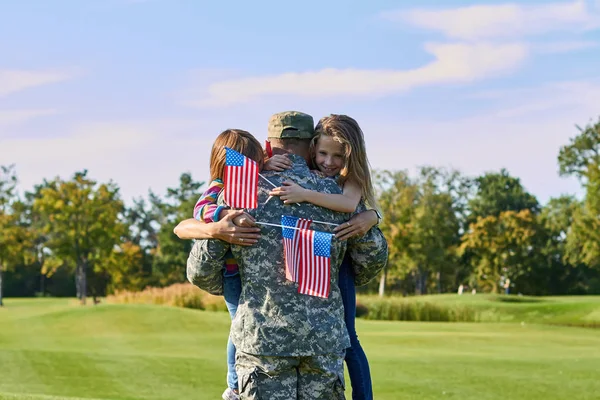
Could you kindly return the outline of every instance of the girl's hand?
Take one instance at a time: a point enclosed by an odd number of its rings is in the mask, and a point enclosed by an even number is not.
[[[264,167],[265,170],[269,170],[276,171],[280,172],[285,170],[291,168],[292,164],[291,160],[286,155],[278,154],[280,155],[275,155],[268,159],[265,164]]]
[[[268,194],[271,196],[279,196],[284,203],[285,204],[290,204],[304,202],[306,199],[304,194],[308,191],[299,185],[291,181],[284,181],[281,187],[275,188]]]
[[[335,237],[340,240],[346,240],[350,238],[363,236],[367,232],[375,225],[377,224],[378,218],[374,210],[366,210],[352,217],[349,221],[337,226],[333,231],[336,232]]]

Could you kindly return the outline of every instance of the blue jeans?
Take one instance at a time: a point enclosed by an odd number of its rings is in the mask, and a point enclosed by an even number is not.
[[[351,347],[346,350],[345,362],[347,366],[352,388],[352,400],[372,400],[373,398],[370,370],[367,358],[358,339],[355,327],[356,307],[356,293],[354,281],[354,275],[350,258],[346,256],[340,268],[339,279],[339,286],[343,303],[345,321],[350,339]]]
[[[223,283],[224,299],[232,320],[233,320],[237,310],[241,293],[241,279],[239,274],[232,276],[224,276]],[[233,390],[238,390],[238,379],[235,367],[235,358],[236,350],[229,336],[227,347],[227,386]]]

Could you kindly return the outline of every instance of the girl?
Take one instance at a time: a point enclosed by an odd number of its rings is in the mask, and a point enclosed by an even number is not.
[[[270,195],[279,196],[286,203],[308,202],[340,212],[354,212],[362,199],[367,207],[372,208],[373,213],[363,213],[366,217],[359,214],[346,223],[335,228],[337,238],[344,239],[362,235],[379,222],[381,217],[376,200],[362,131],[356,120],[344,115],[331,115],[321,119],[315,129],[315,136],[311,143],[311,154],[315,167],[326,176],[335,178],[343,188],[343,194],[326,194],[305,189],[295,183],[289,181],[283,182],[282,187],[272,190]],[[351,261],[347,256],[340,267],[339,284],[344,306],[345,319],[352,346],[346,350],[346,361],[353,391],[352,399],[373,399],[372,388],[368,360],[358,340],[355,328],[356,296]]]
[[[278,195],[287,204],[296,203],[305,201],[337,211],[350,213],[355,211],[361,199],[365,201],[367,206],[377,210],[377,215],[379,212],[371,179],[370,166],[366,152],[363,134],[361,129],[356,121],[350,117],[343,115],[331,115],[320,120],[315,129],[315,135],[311,143],[311,153],[315,167],[324,175],[337,179],[339,184],[343,187],[343,194],[327,194],[305,189],[291,181],[283,182],[283,187],[272,190],[271,195]]]
[[[226,157],[225,146],[230,148],[242,154],[258,163],[258,169],[267,168],[273,163],[282,166],[291,166],[288,158],[281,155],[272,157],[270,162],[264,162],[264,152],[259,142],[248,132],[236,129],[230,129],[221,133],[216,139],[211,150],[210,163],[210,169],[211,181],[208,188],[197,202],[194,208],[193,215],[196,220],[207,223],[217,222],[225,218],[229,215],[234,216],[233,223],[238,226],[245,227],[253,226],[254,220],[250,215],[216,205],[218,197],[224,188],[223,179],[223,173]],[[225,255],[223,279],[223,288],[225,302],[232,320],[236,313],[241,293],[241,282],[237,263],[230,251]],[[235,368],[235,347],[229,338],[227,348],[227,381],[228,387],[221,397],[226,400],[238,400],[238,380]],[[243,245],[250,245],[255,243],[256,239],[241,238],[238,244]]]
[[[235,211],[226,209],[215,204],[223,188],[223,174],[226,157],[225,146],[234,150],[257,162],[260,170],[264,162],[264,153],[261,145],[249,132],[236,129],[230,129],[221,133],[216,139],[211,150],[210,163],[210,174],[211,181],[208,188],[196,203],[193,213],[194,218],[202,222],[210,223],[219,221],[230,213],[236,213]],[[241,292],[241,282],[238,269],[238,265],[230,251],[225,255],[223,278],[223,289],[225,302],[232,320],[234,318],[238,305]],[[228,387],[221,397],[226,400],[238,400],[238,380],[235,368],[235,347],[229,338],[227,346],[227,381]],[[232,219],[237,226],[251,225],[252,217],[244,213]],[[252,244],[256,240],[248,240],[248,244]]]

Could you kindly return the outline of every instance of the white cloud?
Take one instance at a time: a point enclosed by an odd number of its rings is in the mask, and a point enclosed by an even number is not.
[[[426,51],[434,56],[434,60],[428,64],[412,70],[368,70],[346,69],[325,69],[313,72],[291,72],[273,76],[253,77],[221,81],[211,84],[205,89],[201,90],[200,98],[186,100],[187,104],[197,106],[223,106],[250,101],[265,95],[292,95],[312,97],[339,96],[363,96],[382,95],[407,91],[420,86],[461,82],[470,82],[507,73],[521,65],[527,57],[529,50],[526,45],[519,43],[501,44],[477,43],[431,44],[425,46]]]
[[[75,74],[74,72],[57,71],[40,71],[12,70],[0,69],[0,97],[4,96],[30,88],[59,82],[73,78]]]
[[[50,109],[33,109],[29,110],[0,110],[0,127],[19,124],[35,118],[56,114],[58,110]]]
[[[183,103],[192,107],[226,106],[242,103],[248,103],[266,96],[301,96],[314,99],[339,96],[371,97],[402,93],[421,86],[472,82],[491,78],[515,71],[531,54],[559,54],[598,47],[599,43],[587,40],[561,40],[547,41],[543,38],[530,43],[525,38],[529,36],[557,32],[582,32],[600,27],[600,2],[578,0],[534,5],[513,4],[479,5],[456,8],[403,10],[384,13],[384,17],[391,20],[400,21],[433,31],[437,31],[459,42],[425,44],[425,51],[433,55],[433,61],[412,70],[376,69],[345,69],[327,68],[311,71],[297,71],[265,76],[218,78],[199,84],[179,93]]]
[[[402,21],[427,30],[438,31],[451,38],[467,40],[476,40],[498,38],[514,38],[551,32],[570,32],[594,29],[600,27],[600,14],[597,7],[588,2],[580,0],[569,2],[559,2],[536,5],[508,4],[478,5],[449,9],[423,9],[403,10],[383,13],[383,17],[395,21]]]

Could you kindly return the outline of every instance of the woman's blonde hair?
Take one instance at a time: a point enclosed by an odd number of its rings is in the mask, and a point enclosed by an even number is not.
[[[222,180],[226,156],[226,152],[224,147],[228,147],[257,162],[259,170],[262,169],[264,161],[264,151],[261,145],[255,137],[247,131],[236,129],[228,129],[218,135],[212,147],[210,159],[210,171],[211,181],[218,178]]]
[[[342,144],[344,149],[344,165],[340,171],[339,184],[343,186],[344,183],[349,180],[359,185],[362,189],[362,198],[368,206],[379,210],[378,204],[373,186],[371,174],[371,169],[367,155],[363,132],[357,122],[351,117],[343,115],[330,114],[332,115],[321,118],[315,128],[315,135],[310,145],[312,159],[315,160],[315,147],[320,137],[324,136],[328,136]]]

